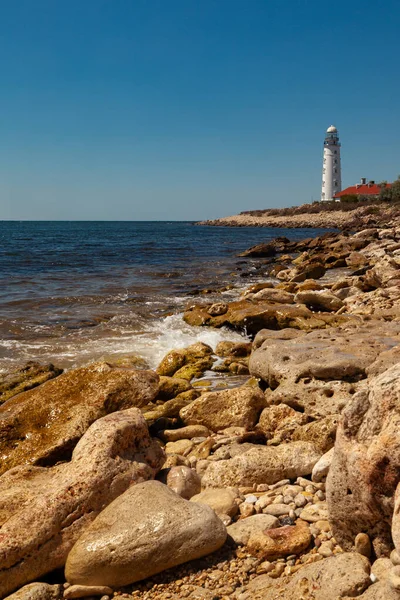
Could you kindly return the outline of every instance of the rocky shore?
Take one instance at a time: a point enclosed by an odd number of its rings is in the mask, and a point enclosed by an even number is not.
[[[155,371],[132,367],[134,360],[100,362],[65,372],[52,365],[28,364],[25,368],[2,377],[0,387],[0,598],[15,600],[54,600],[81,598],[157,600],[338,600],[400,600],[400,228],[370,228],[351,234],[330,233],[296,243],[282,237],[242,252],[243,266],[269,273],[264,282],[253,284],[235,301],[194,301],[182,316],[188,324],[199,327],[227,327],[248,335],[240,343],[224,341],[213,348],[201,342],[168,352]]]
[[[321,228],[359,231],[371,227],[395,227],[399,216],[399,208],[386,203],[371,205],[366,203],[365,205],[361,202],[359,206],[351,210],[344,206],[336,205],[334,210],[325,210],[317,205],[305,205],[289,209],[257,211],[246,212],[213,220],[203,221],[196,224],[200,225],[234,227],[249,227],[304,228]]]

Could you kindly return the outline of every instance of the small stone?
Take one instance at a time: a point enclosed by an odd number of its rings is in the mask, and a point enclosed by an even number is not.
[[[84,598],[94,596],[101,596],[113,594],[113,590],[107,586],[97,586],[75,585],[71,585],[64,590],[63,598],[67,599]]]
[[[274,503],[264,508],[263,513],[265,514],[269,514],[274,516],[278,516],[285,515],[289,514],[290,510],[289,506],[288,506],[284,504],[277,503],[277,504]]]
[[[360,554],[370,559],[372,550],[371,543],[369,536],[365,533],[360,533],[356,536],[355,541],[355,550]]]
[[[258,499],[257,496],[253,495],[250,495],[245,498],[245,502],[249,504],[254,504],[256,503]]]
[[[294,499],[294,504],[295,502],[296,507],[300,508],[305,506],[307,504],[307,500],[303,494],[297,494]]]
[[[269,489],[272,490],[278,489],[280,487],[284,487],[282,486],[290,484],[290,479],[285,479],[280,481],[279,481],[274,484],[269,485]]]
[[[333,554],[332,546],[331,542],[327,541],[329,542],[322,542],[319,548],[318,549],[318,553],[322,556],[326,558],[332,556]]]
[[[253,504],[249,504],[245,502],[239,506],[239,509],[241,516],[245,518],[251,516],[255,514],[255,508]]]

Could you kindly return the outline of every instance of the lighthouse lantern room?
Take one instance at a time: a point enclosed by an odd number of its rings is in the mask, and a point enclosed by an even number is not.
[[[335,126],[331,125],[326,132],[324,143],[323,163],[322,186],[321,201],[333,201],[335,194],[341,191],[341,164],[340,151],[341,145],[339,141],[338,129]]]

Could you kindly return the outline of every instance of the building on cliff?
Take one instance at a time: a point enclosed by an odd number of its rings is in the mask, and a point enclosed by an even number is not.
[[[327,129],[324,141],[323,163],[322,184],[321,201],[333,201],[336,194],[340,192],[341,188],[341,162],[340,153],[341,145],[339,141],[338,129],[332,125]]]
[[[384,183],[376,184],[375,181],[371,181],[367,182],[366,178],[361,178],[360,183],[346,188],[344,190],[340,191],[334,195],[334,200],[339,201],[344,196],[355,196],[362,197],[375,198],[379,197],[382,187],[390,188],[392,184],[390,183]]]

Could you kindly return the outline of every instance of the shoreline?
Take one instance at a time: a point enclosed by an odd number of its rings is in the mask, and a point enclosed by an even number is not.
[[[20,380],[3,380],[0,428],[0,448],[3,458],[0,484],[6,525],[0,525],[0,550],[16,562],[0,564],[0,598],[21,587],[19,600],[31,599],[32,588],[24,593],[24,584],[35,580],[36,597],[57,600],[87,596],[149,600],[203,599],[256,600],[300,597],[306,586],[318,580],[323,594],[333,589],[341,597],[395,599],[399,544],[395,511],[397,479],[388,475],[400,469],[397,458],[400,439],[396,430],[400,379],[400,229],[367,229],[353,235],[332,232],[295,242],[283,237],[251,247],[239,255],[244,275],[259,272],[258,280],[232,299],[219,294],[193,297],[182,318],[200,334],[226,328],[250,336],[242,340],[221,340],[215,348],[201,341],[167,353],[154,371],[117,358],[60,373],[57,369],[22,371]],[[24,542],[28,531],[30,543],[43,539],[33,560]],[[45,574],[60,566],[60,555],[67,575]],[[47,549],[50,544],[57,548],[57,563]],[[378,569],[385,560],[385,575]],[[369,512],[374,497],[375,514]],[[374,495],[382,489],[383,499]]]
[[[222,227],[244,227],[297,228],[314,228],[331,229],[347,231],[359,231],[371,227],[395,227],[398,220],[398,210],[395,206],[370,204],[363,206],[361,202],[358,207],[353,210],[340,209],[329,211],[325,210],[321,206],[321,212],[316,212],[317,208],[313,205],[305,205],[288,209],[277,209],[272,212],[281,214],[268,215],[269,211],[250,211],[213,220],[200,221],[195,224]],[[286,211],[296,211],[298,214],[285,214]]]

